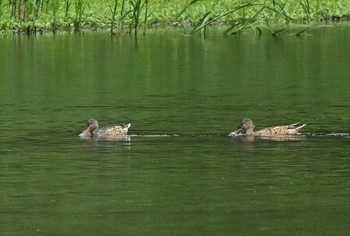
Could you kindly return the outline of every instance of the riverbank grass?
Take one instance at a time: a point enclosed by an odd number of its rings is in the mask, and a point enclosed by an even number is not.
[[[144,34],[149,27],[171,27],[176,26],[185,27],[189,26],[193,27],[191,34],[205,31],[208,25],[223,24],[228,26],[227,33],[236,33],[248,28],[253,28],[261,30],[267,27],[270,22],[286,24],[295,23],[307,24],[313,21],[335,21],[348,20],[350,15],[350,7],[347,0],[239,0],[235,1],[229,0],[155,0],[151,1],[147,0],[33,0],[14,0],[8,1],[0,0],[0,32],[24,32],[31,34],[38,32],[63,30],[79,32],[85,29],[98,30],[104,30],[109,29],[112,34],[133,33],[137,34],[141,29]]]

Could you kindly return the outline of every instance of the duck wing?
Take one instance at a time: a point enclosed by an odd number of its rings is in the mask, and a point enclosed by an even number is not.
[[[103,129],[100,130],[102,136],[106,136],[110,137],[122,135],[127,135],[128,131],[128,130],[131,126],[131,124],[129,123],[125,123],[125,124],[113,126],[114,127],[107,127]]]
[[[307,124],[296,123],[295,124],[285,125],[271,127],[262,129],[255,132],[254,134],[258,136],[267,136],[286,135],[293,135],[298,134],[300,129],[304,127]]]

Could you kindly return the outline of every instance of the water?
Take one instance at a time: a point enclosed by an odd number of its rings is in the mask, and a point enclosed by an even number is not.
[[[44,35],[32,37],[4,36],[0,37],[0,110],[1,114],[0,159],[0,235],[334,235],[348,235],[350,230],[349,199],[349,137],[329,134],[350,132],[348,111],[350,90],[348,44],[350,37],[349,28],[340,26],[318,30],[311,37],[257,37],[252,34],[226,37],[214,32],[206,40],[199,37],[184,37],[177,33],[160,34],[150,33],[136,41],[127,37],[113,39],[102,33]],[[226,137],[245,116],[251,118],[258,128],[273,125],[300,122],[309,124],[302,130],[308,134],[297,139],[254,139]],[[78,136],[90,116],[98,119],[101,126],[131,121],[130,138],[125,140],[81,140]]]

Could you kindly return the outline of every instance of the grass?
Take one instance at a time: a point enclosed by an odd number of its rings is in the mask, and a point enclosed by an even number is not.
[[[288,25],[292,23],[302,23],[311,28],[309,22],[324,20],[338,20],[349,19],[350,13],[350,7],[347,0],[226,0],[118,0],[9,0],[0,0],[0,32],[19,32],[34,33],[38,31],[71,30],[78,32],[84,29],[102,30],[109,29],[111,34],[133,33],[137,35],[140,29],[145,34],[149,27],[184,27],[191,26],[190,34],[205,33],[207,27],[214,24],[227,25],[227,34],[239,33],[243,30],[252,29],[260,32],[277,32],[270,29],[269,24],[273,22],[285,25],[278,34],[287,31]]]

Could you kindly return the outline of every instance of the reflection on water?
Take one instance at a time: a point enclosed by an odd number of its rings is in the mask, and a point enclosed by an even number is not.
[[[101,33],[50,35],[31,37],[0,37],[0,113],[0,186],[1,192],[0,235],[56,234],[61,235],[224,235],[233,233],[239,235],[347,235],[349,231],[349,138],[349,119],[348,40],[350,36],[348,28],[335,27],[318,31],[313,37],[256,37],[248,34],[237,37],[226,37],[211,35],[205,40],[198,37],[183,37],[176,34],[150,35],[139,38],[137,49],[129,38],[111,38]],[[235,128],[235,121],[249,116],[261,126],[299,121],[309,124],[305,128],[305,135],[294,137],[228,137],[227,134]],[[80,139],[78,135],[87,117],[98,117],[102,124],[133,123],[128,136],[112,139]]]
[[[242,136],[237,136],[232,138],[237,139],[242,142],[253,142],[256,140],[277,141],[279,142],[284,141],[301,141],[306,139],[306,136],[304,135],[297,135],[271,136],[248,136],[240,135]]]
[[[119,135],[121,136],[105,137],[85,137],[87,136],[78,137],[82,140],[97,142],[98,141],[107,141],[124,142],[130,142],[131,138],[130,135]]]

